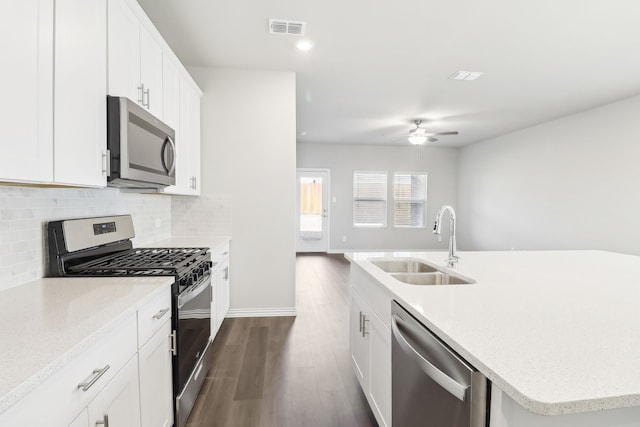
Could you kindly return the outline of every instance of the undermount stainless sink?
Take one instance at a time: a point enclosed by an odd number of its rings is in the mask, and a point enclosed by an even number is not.
[[[392,273],[391,276],[404,283],[415,285],[456,285],[473,284],[475,281],[457,276],[447,274],[437,271],[439,272],[427,273]]]
[[[430,265],[420,261],[412,260],[374,260],[370,262],[387,273],[413,273],[434,272],[438,272],[438,269]]]
[[[467,278],[449,270],[445,266],[439,267],[418,259],[404,258],[380,258],[376,259],[368,259],[371,263],[397,280],[404,283],[414,285],[455,285],[472,284],[476,283],[474,279]]]

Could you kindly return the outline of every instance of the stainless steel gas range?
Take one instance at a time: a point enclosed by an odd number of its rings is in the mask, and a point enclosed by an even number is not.
[[[53,221],[48,224],[49,276],[146,276],[150,275],[175,276],[175,281],[172,287],[172,327],[173,379],[175,426],[184,427],[211,364],[210,351],[210,335],[212,290],[210,273],[211,259],[208,248],[134,248],[131,239],[135,236],[131,215],[114,216]]]

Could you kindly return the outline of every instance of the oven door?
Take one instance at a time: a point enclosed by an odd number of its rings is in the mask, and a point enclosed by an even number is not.
[[[208,271],[197,283],[186,289],[176,297],[177,315],[178,320],[176,327],[177,364],[176,395],[180,394],[205,350],[209,341],[211,329],[211,304],[212,298],[211,277]]]

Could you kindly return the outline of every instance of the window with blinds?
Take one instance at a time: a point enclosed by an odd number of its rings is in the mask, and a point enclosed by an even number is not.
[[[387,200],[387,172],[367,172],[355,171],[353,175],[353,223],[355,227],[386,227]]]
[[[396,172],[394,175],[394,223],[395,227],[407,227],[424,228],[426,224],[427,179],[427,173],[402,173]]]

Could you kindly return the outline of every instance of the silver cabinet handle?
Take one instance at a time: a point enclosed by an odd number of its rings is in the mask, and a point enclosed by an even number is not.
[[[359,313],[359,330],[360,334],[362,332],[363,324],[363,316],[361,310]]]
[[[230,254],[228,253],[230,252],[226,251],[222,253],[223,256],[226,255]]]
[[[367,316],[363,314],[362,317],[363,321],[362,322],[362,337],[365,338],[369,333],[366,329],[366,322],[370,322],[369,321],[366,317]]]
[[[159,312],[154,315],[153,314],[153,319],[159,320],[160,319],[167,313],[170,311],[170,308],[168,307],[160,310],[159,311]]]
[[[177,355],[176,333],[176,331],[175,330],[170,334],[171,346],[171,352],[173,356]]]
[[[109,427],[109,419],[108,414],[106,414],[103,416],[103,420],[99,420],[94,423],[97,425],[104,425],[105,427]]]
[[[95,369],[90,377],[85,381],[78,384],[77,388],[83,391],[87,391],[92,386],[110,369],[110,365],[106,365],[103,369]]]
[[[150,90],[148,87],[147,89],[143,94],[143,98],[144,100],[144,95],[145,93],[147,97],[147,101],[146,105],[145,105],[143,100],[143,105],[147,107],[147,109],[150,109]]]
[[[224,271],[223,280],[227,281],[229,277],[229,269],[228,267],[223,270]]]
[[[392,315],[392,332],[397,342],[404,351],[409,354],[413,354],[420,367],[423,372],[444,389],[461,401],[465,402],[466,392],[469,387],[459,383],[447,375],[426,359],[414,348],[402,334],[397,326],[400,321],[397,315]]]
[[[139,92],[139,94],[138,103],[144,106],[144,84],[142,84],[137,88]]]
[[[197,177],[194,176],[194,188],[192,189],[197,190]]]
[[[102,174],[108,175],[108,151],[102,153]]]

